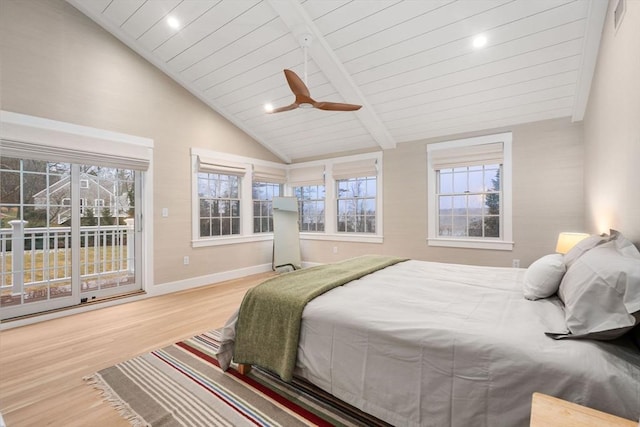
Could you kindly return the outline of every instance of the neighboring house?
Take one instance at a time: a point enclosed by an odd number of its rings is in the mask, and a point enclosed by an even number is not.
[[[126,217],[129,209],[129,202],[126,194],[118,196],[114,194],[112,182],[100,180],[95,176],[82,172],[80,179],[80,211],[81,217],[93,216],[97,217],[101,216],[105,209],[108,209],[111,217]],[[71,192],[70,177],[68,176],[40,191],[33,196],[37,210],[48,209],[50,221],[62,224],[69,220],[71,216]]]

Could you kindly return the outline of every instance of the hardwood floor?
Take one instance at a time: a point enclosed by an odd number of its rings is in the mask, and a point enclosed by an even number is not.
[[[210,286],[124,304],[21,327],[0,332],[0,410],[8,427],[33,426],[126,426],[130,425],[111,406],[103,402],[99,392],[83,381],[83,377],[124,360],[221,326],[238,306],[247,290],[274,273],[263,273]]]

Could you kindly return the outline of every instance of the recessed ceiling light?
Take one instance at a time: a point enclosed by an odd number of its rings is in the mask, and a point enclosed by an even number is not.
[[[268,103],[264,105],[264,108],[266,112],[272,112],[274,109],[273,105],[269,103]]]
[[[176,29],[179,28],[180,24],[178,20],[174,17],[173,16],[169,16],[166,21],[168,25],[172,28]]]
[[[485,46],[487,42],[487,40],[486,36],[482,35],[477,35],[473,40],[473,46],[476,48],[481,48]]]

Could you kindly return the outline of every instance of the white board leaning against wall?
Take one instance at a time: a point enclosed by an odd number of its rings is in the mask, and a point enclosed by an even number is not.
[[[301,257],[298,218],[298,202],[296,197],[274,197],[273,202],[273,226],[274,230],[273,245],[273,259],[272,263],[274,271],[287,271],[296,270],[301,268]]]

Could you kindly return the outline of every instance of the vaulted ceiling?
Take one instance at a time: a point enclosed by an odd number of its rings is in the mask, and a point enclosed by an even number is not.
[[[66,0],[286,162],[343,152],[393,148],[398,143],[560,117],[583,118],[607,6],[607,0],[352,0]],[[300,108],[270,115],[264,111],[266,102],[277,108],[291,104],[294,98],[282,71],[289,68],[305,79],[305,54],[300,39],[310,35],[307,66],[307,85],[314,100],[362,104],[359,111],[339,112]],[[486,37],[486,45],[478,50],[472,43],[478,34]]]

